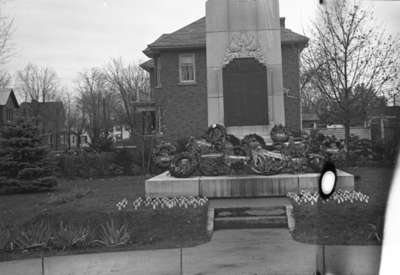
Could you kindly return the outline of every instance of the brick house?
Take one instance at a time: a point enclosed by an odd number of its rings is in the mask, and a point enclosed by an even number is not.
[[[15,121],[18,112],[19,106],[18,102],[14,93],[12,89],[0,89],[0,127],[5,124],[8,123]]]
[[[197,136],[202,134],[210,122],[210,103],[207,96],[207,51],[208,45],[206,37],[206,16],[170,34],[164,34],[144,50],[144,54],[151,59],[141,65],[150,75],[152,97],[155,103],[155,114],[160,124],[164,126],[163,132],[166,139],[173,140],[192,135]],[[299,75],[299,55],[308,43],[308,38],[291,31],[285,27],[285,18],[280,18],[280,29],[282,61],[282,71],[284,100],[284,114],[286,126],[294,130],[301,130],[301,123]]]
[[[29,103],[27,102],[22,103],[20,107],[20,111],[23,116],[33,118],[31,117],[37,118],[37,125],[41,134],[43,138],[44,143],[48,145],[50,149],[55,150],[63,150],[64,148],[63,142],[64,138],[64,132],[66,116],[64,107],[62,102],[58,101],[54,102],[43,102],[33,101]]]

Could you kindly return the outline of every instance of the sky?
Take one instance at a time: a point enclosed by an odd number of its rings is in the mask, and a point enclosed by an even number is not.
[[[15,31],[12,38],[12,42],[15,46],[15,57],[5,66],[12,74],[30,62],[43,66],[48,66],[56,71],[63,86],[73,92],[73,82],[76,78],[78,73],[93,67],[102,66],[112,58],[120,57],[127,62],[134,62],[145,61],[146,57],[142,52],[146,47],[163,33],[170,33],[196,20],[205,15],[205,0],[54,0],[6,0],[2,8],[2,13],[14,19]],[[319,0],[280,0],[280,15],[286,18],[287,27],[299,33],[303,33],[314,16]],[[400,24],[400,1],[368,1],[368,5],[374,9],[377,20],[395,35],[398,31]]]

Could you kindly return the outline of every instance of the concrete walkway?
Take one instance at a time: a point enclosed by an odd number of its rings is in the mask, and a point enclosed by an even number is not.
[[[203,275],[214,274],[249,275],[284,274],[309,275],[315,273],[317,246],[303,244],[293,241],[288,231],[283,229],[258,229],[254,230],[228,230],[215,232],[211,242],[192,248],[183,249],[183,274]],[[108,274],[123,275],[141,274],[152,275],[175,275],[180,274],[180,255],[178,249],[168,249],[164,250],[138,251],[56,257],[46,258],[44,263],[45,267],[45,275],[104,275]],[[0,275],[22,275],[33,274],[41,275],[41,261],[37,259],[0,263]],[[363,265],[364,259],[358,258],[362,262],[352,269],[354,275],[360,274],[364,275],[377,273],[369,269],[377,264],[380,260],[374,260],[378,251],[372,253],[372,259],[367,265]],[[338,258],[343,260],[342,248],[338,247],[337,252],[334,247],[327,254],[332,255],[339,253]],[[357,247],[352,247],[356,257],[360,257]],[[351,265],[348,258],[346,264]],[[341,267],[340,262],[335,268]]]

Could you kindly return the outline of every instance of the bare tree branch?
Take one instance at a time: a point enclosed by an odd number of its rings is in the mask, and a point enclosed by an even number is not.
[[[54,99],[59,91],[60,87],[58,78],[56,72],[49,68],[45,67],[41,68],[36,65],[32,64],[28,64],[24,69],[17,72],[17,84],[26,102],[34,100],[44,102]]]

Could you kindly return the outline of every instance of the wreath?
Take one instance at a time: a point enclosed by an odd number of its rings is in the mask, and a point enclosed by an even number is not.
[[[279,125],[275,125],[272,129],[270,134],[271,138],[274,143],[283,143],[288,141],[290,136],[290,131],[284,126],[280,124]]]
[[[232,146],[236,147],[241,145],[241,143],[240,139],[233,135],[232,134],[228,134],[226,137],[226,142],[230,142],[228,143],[232,144]]]
[[[193,137],[191,137],[188,142],[186,146],[185,151],[195,155],[200,155],[210,153],[214,152],[213,151],[213,145],[206,140],[204,139],[197,139]]]
[[[220,154],[217,154],[213,155],[203,155],[200,160],[199,166],[199,170],[202,175],[205,176],[218,176],[225,175],[230,173],[230,169],[228,165],[226,165],[224,157],[224,155]]]
[[[175,155],[171,162],[169,169],[171,176],[178,178],[187,178],[193,175],[197,168],[198,167],[198,163],[194,155],[187,152],[186,152]]]
[[[226,139],[227,134],[224,126],[217,124],[215,124],[211,126],[207,129],[206,136],[207,141],[211,143],[216,149],[220,151],[223,149]]]
[[[257,149],[252,151],[251,168],[251,170],[257,174],[268,175],[278,174],[280,172],[285,168],[285,161],[283,157],[277,156],[280,155],[266,150],[264,149]]]
[[[168,168],[170,164],[174,154],[176,151],[176,147],[171,144],[171,143],[166,142],[158,145],[153,149],[152,159],[155,165],[159,168],[164,169]]]
[[[324,165],[325,161],[326,160],[324,156],[319,154],[309,154],[308,157],[308,163],[311,168],[315,172],[321,172]]]
[[[247,152],[241,147],[239,146],[237,146],[233,148],[234,157],[238,157],[239,158],[232,160],[231,158],[230,161],[230,165],[235,172],[238,172],[245,169],[248,159],[249,159],[248,156]]]
[[[260,147],[264,149],[266,145],[264,139],[260,136],[256,134],[251,134],[244,137],[241,143],[244,148],[249,151],[254,150]]]

